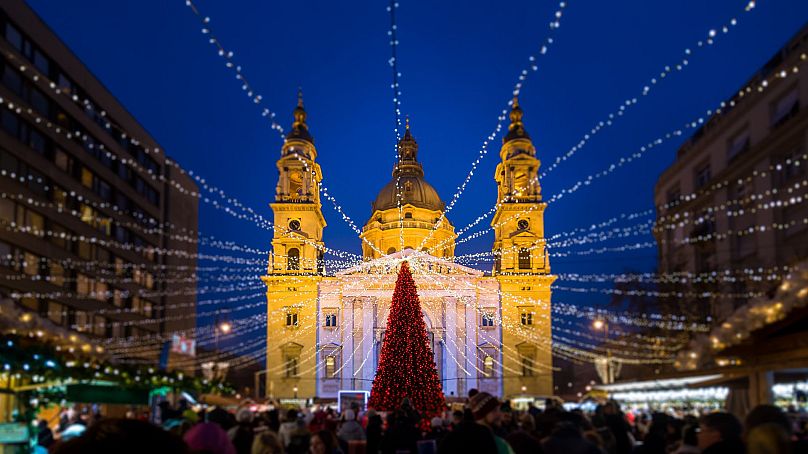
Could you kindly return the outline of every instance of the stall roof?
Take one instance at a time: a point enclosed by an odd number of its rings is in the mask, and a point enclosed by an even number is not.
[[[713,382],[723,376],[720,374],[709,374],[711,375],[692,376],[641,381],[624,382],[605,385],[594,385],[594,389],[606,391],[611,393],[620,392],[657,390],[691,387],[702,383]]]

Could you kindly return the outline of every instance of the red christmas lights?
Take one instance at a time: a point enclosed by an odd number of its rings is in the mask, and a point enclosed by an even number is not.
[[[445,399],[438,375],[433,353],[430,347],[416,287],[406,260],[400,268],[394,292],[378,366],[374,380],[368,405],[376,410],[389,411],[399,408],[404,398],[408,398],[413,407],[426,419],[442,414],[445,407]]]

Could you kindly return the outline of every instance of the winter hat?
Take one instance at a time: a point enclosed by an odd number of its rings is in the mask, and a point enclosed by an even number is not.
[[[497,408],[501,404],[496,397],[486,392],[479,392],[472,397],[469,402],[469,406],[475,420],[481,420],[489,413]]]
[[[227,434],[218,424],[212,423],[200,423],[190,429],[183,438],[192,451],[202,451],[209,452],[213,454],[236,454],[236,451]]]

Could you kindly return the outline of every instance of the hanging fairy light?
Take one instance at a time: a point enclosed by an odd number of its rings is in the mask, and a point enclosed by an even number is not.
[[[583,148],[592,138],[604,129],[611,126],[642,98],[648,96],[652,89],[660,84],[671,74],[685,70],[689,65],[689,60],[694,56],[694,48],[686,47],[682,52],[682,56],[676,63],[665,65],[662,71],[650,78],[643,87],[639,97],[632,97],[625,100],[613,111],[607,115],[605,119],[600,121],[573,146],[565,153],[555,159],[553,163],[541,173],[540,178],[544,178],[561,164],[570,158]],[[717,37],[716,29],[710,29],[707,33],[707,39],[699,39],[696,43],[695,51],[713,45]],[[718,27],[726,34],[738,25],[738,19],[733,17]],[[746,5],[743,12],[748,13],[755,9]]]

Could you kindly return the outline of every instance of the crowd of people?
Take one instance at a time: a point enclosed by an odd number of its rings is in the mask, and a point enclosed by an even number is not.
[[[339,413],[333,408],[271,410],[258,413],[244,407],[233,413],[217,408],[197,413],[181,402],[176,408],[164,403],[160,409],[161,427],[134,417],[119,419],[80,416],[52,433],[45,423],[40,432],[41,447],[55,454],[104,453],[270,454],[433,453],[660,454],[721,453],[788,454],[808,453],[808,438],[805,425],[775,406],[765,405],[754,408],[742,422],[730,413],[714,412],[700,416],[673,416],[667,413],[624,412],[616,401],[599,404],[594,412],[568,411],[550,399],[542,410],[532,405],[525,411],[513,411],[508,402],[501,402],[493,395],[472,390],[463,408],[430,418],[422,417],[406,398],[396,410],[383,413],[369,409],[365,411],[355,404]],[[60,437],[60,431],[70,433],[71,427],[83,424],[87,429],[72,437]]]

